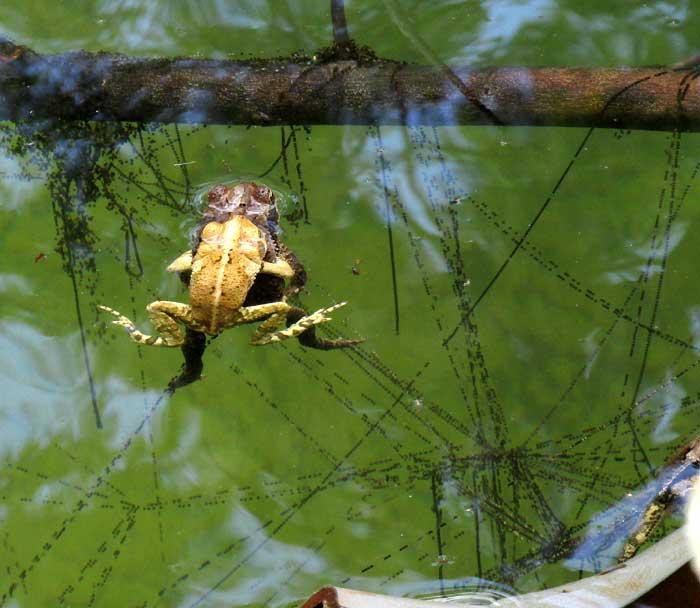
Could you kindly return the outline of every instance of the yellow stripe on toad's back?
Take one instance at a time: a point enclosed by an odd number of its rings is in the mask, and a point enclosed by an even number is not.
[[[240,221],[228,221],[224,226],[221,242],[223,246],[220,251],[222,256],[220,261],[214,290],[210,326],[210,332],[216,332],[218,325],[219,307],[224,284],[225,273],[231,257],[231,253],[234,248],[238,248],[240,239]]]

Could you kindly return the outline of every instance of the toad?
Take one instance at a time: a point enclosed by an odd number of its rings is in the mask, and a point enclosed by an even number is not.
[[[213,187],[208,194],[208,205],[203,212],[192,250],[184,253],[170,264],[166,270],[178,273],[189,288],[190,304],[158,300],[147,306],[149,317],[159,335],[148,335],[140,332],[128,318],[111,308],[100,305],[100,309],[115,316],[114,324],[125,328],[134,342],[155,346],[182,347],[185,354],[187,376],[199,375],[204,344],[203,334],[214,336],[231,327],[246,323],[262,321],[250,340],[252,345],[272,344],[296,335],[304,345],[322,349],[342,348],[356,344],[361,340],[322,340],[315,337],[314,326],[331,320],[328,314],[347,304],[342,302],[307,315],[302,309],[288,305],[285,298],[298,292],[306,282],[306,273],[294,254],[279,241],[278,213],[273,192],[266,186],[244,181],[232,188],[221,185]],[[186,327],[186,335],[181,334],[180,323]],[[287,328],[278,329],[286,321]]]

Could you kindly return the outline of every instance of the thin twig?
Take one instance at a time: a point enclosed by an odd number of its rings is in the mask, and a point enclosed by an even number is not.
[[[331,0],[331,15],[333,27],[333,38],[337,46],[344,46],[350,42],[350,37],[348,31],[345,13],[344,0]]]

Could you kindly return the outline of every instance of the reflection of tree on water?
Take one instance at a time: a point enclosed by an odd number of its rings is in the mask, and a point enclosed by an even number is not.
[[[682,348],[672,363],[673,377],[643,396],[639,391],[644,370],[644,362],[631,401],[609,420],[580,434],[570,433],[557,442],[549,441],[535,448],[528,447],[529,440],[520,447],[505,449],[507,430],[495,390],[489,386],[489,375],[477,336],[477,327],[469,320],[475,305],[465,296],[460,310],[466,311],[462,323],[469,322],[468,340],[474,349],[466,359],[484,365],[479,374],[490,408],[485,409],[474,402],[472,431],[466,436],[486,450],[470,456],[452,456],[438,466],[444,484],[456,486],[458,495],[475,497],[475,513],[490,521],[491,534],[495,536],[504,562],[502,566],[479,572],[479,576],[512,582],[525,573],[547,562],[567,557],[577,546],[586,521],[567,526],[559,519],[557,504],[546,497],[545,486],[552,486],[562,491],[576,489],[579,493],[578,518],[590,500],[614,503],[622,499],[621,490],[635,488],[635,480],[601,475],[605,461],[625,459],[631,454],[640,480],[656,473],[648,453],[656,448],[642,445],[639,440],[656,421],[650,415],[637,420],[632,414],[666,387],[695,368],[697,360],[678,370],[678,363],[683,354],[697,350],[690,338],[681,339],[658,330],[655,323],[662,280],[658,281],[652,323],[647,323],[627,312],[634,295],[647,288],[653,259],[661,259],[664,267],[668,256],[671,224],[676,218],[697,173],[697,164],[684,190],[677,183],[680,136],[675,134],[667,151],[670,165],[660,197],[659,217],[650,238],[652,244],[646,269],[632,287],[622,307],[615,308],[554,261],[544,259],[542,253],[526,237],[544,210],[544,206],[528,225],[527,231],[521,236],[485,204],[461,193],[458,198],[473,205],[516,246],[506,262],[521,250],[568,286],[612,313],[613,320],[588,361],[584,364],[539,426],[567,404],[567,398],[608,341],[621,320],[634,325],[632,349],[634,353],[639,330],[646,330],[648,338],[643,363],[647,357],[651,335]],[[435,132],[432,142],[421,129],[414,129],[411,136],[414,152],[424,168],[423,182],[432,186],[430,152],[440,158],[440,143]],[[443,208],[451,219],[452,227],[435,217],[435,225],[442,226],[442,252],[449,261],[450,243],[459,252],[457,213],[453,205],[446,206],[444,201],[454,201],[455,191],[447,187],[441,194]],[[591,567],[598,569],[616,560],[618,554],[584,553],[576,552],[581,567],[592,561]],[[684,399],[680,404],[669,404],[654,408],[657,416],[666,408],[691,420],[697,400]],[[457,254],[450,265],[456,291],[461,294],[466,283],[462,262]],[[526,540],[529,547],[524,556],[510,553],[506,539]],[[618,544],[626,533],[620,528],[603,532]],[[523,521],[520,509],[536,513],[540,519],[532,522]],[[504,263],[476,301],[481,301],[505,267]],[[422,476],[424,480],[434,474],[434,465],[426,461]],[[513,492],[516,509],[504,499],[503,487]],[[443,184],[453,184],[457,181],[447,172],[443,177]],[[664,203],[668,208],[665,227],[660,221]],[[484,438],[485,427],[496,433],[490,440]],[[437,207],[431,197],[431,187],[426,187],[433,212]],[[415,469],[409,479],[413,482],[420,474]],[[629,534],[636,514],[625,528]],[[397,203],[398,216],[407,218]],[[490,424],[484,416],[488,411],[492,416]],[[423,276],[424,285],[429,283],[429,277]],[[583,148],[582,143],[572,163]],[[551,196],[556,194],[560,179]],[[458,378],[458,366],[453,371]],[[629,438],[633,440],[630,453]],[[647,470],[638,467],[647,464]]]
[[[140,126],[105,122],[58,122],[53,124],[19,124],[16,128],[5,126],[2,133],[3,144],[14,154],[25,157],[28,167],[34,166],[46,175],[57,234],[56,250],[63,261],[63,268],[70,278],[74,295],[74,303],[84,356],[84,362],[90,385],[93,407],[98,428],[102,425],[96,397],[86,339],[85,307],[81,305],[80,292],[94,295],[98,282],[95,248],[99,241],[91,222],[91,209],[100,202],[121,218],[124,241],[124,269],[130,277],[139,278],[143,273],[134,225],[145,221],[146,215],[113,191],[115,182],[123,181],[140,188],[143,202],[163,204],[183,212],[188,201],[182,201],[182,191],[171,189],[182,184],[164,175],[156,163],[156,151],[148,147]],[[135,155],[143,164],[143,168],[133,168],[133,162],[123,166],[120,160],[121,148],[125,143],[130,146]],[[174,138],[169,132],[166,141],[176,159],[183,151],[177,127]],[[138,176],[151,170],[156,178],[156,183],[145,182]],[[190,189],[185,166],[183,167],[185,195]]]
[[[322,394],[336,410],[317,414],[335,423],[330,440],[294,409],[295,397],[276,394],[274,378],[261,384],[245,361],[230,363],[221,339],[214,342],[207,356],[228,363],[233,387],[249,390],[264,411],[282,412],[284,430],[304,439],[310,468],[249,487],[182,497],[159,492],[157,502],[122,504],[115,544],[125,551],[152,509],[163,519],[193,509],[212,511],[241,504],[260,516],[259,529],[236,540],[223,538],[213,553],[194,556],[184,570],[141,599],[154,605],[163,594],[179,597],[196,584],[204,598],[225,587],[299,517],[338,495],[342,501],[354,493],[361,499],[332,512],[336,520],[308,542],[306,560],[348,540],[343,530],[373,511],[397,509],[411,514],[403,536],[383,538],[381,555],[366,547],[341,584],[363,584],[369,575],[388,590],[409,571],[434,567],[436,589],[450,591],[467,575],[511,583],[549,563],[567,561],[584,570],[600,568],[617,559],[619,539],[604,531],[602,547],[589,554],[581,544],[592,513],[601,512],[653,478],[673,445],[649,442],[660,412],[675,410],[677,420],[692,421],[698,412],[696,395],[664,403],[665,387],[695,370],[693,336],[679,336],[659,325],[658,312],[674,226],[680,217],[698,168],[680,168],[682,136],[675,134],[665,152],[666,173],[658,195],[659,204],[648,238],[648,258],[621,302],[579,273],[564,256],[551,258],[536,240],[548,210],[540,206],[526,229],[500,214],[498,205],[465,189],[437,129],[413,127],[406,131],[427,223],[437,230],[429,244],[397,170],[392,141],[384,129],[370,129],[367,139],[376,156],[375,191],[378,216],[384,221],[386,261],[394,276],[382,296],[391,311],[391,330],[401,338],[411,334],[410,301],[426,302],[423,326],[433,332],[432,351],[416,355],[409,368],[398,353],[378,355],[369,344],[311,364],[296,347],[280,347],[275,354],[307,379],[309,397]],[[57,128],[51,134],[4,129],[5,144],[48,175],[59,253],[71,282],[88,371],[90,350],[104,338],[103,326],[90,333],[85,318],[106,292],[94,257],[101,238],[91,222],[94,209],[105,208],[119,220],[123,237],[122,265],[137,307],[147,301],[139,231],[158,207],[186,218],[196,214],[186,146],[179,128],[80,124]],[[500,304],[500,291],[520,258],[533,262],[541,276],[555,283],[564,300],[569,293],[607,319],[590,352],[559,391],[560,396],[535,427],[522,436],[493,366],[492,329],[483,330],[486,319]],[[610,403],[609,416],[591,425],[583,414],[575,427],[564,426],[554,438],[540,440],[542,429],[564,417],[592,365],[623,339],[626,335],[629,351],[618,403]],[[468,287],[474,275],[466,249],[467,220],[480,223],[477,229],[510,245],[509,266],[498,265],[480,296]],[[118,505],[117,493],[106,493],[110,476],[147,424],[140,423],[104,469],[93,474],[92,483],[78,491],[79,501],[56,529],[57,533],[81,521],[84,502]],[[277,178],[299,192],[306,168],[296,142],[297,130],[283,130]],[[672,378],[646,389],[647,363],[660,347],[667,359]],[[388,253],[401,245],[424,294],[402,292],[401,261]],[[79,581],[77,572],[63,598],[102,587],[98,576]],[[185,234],[154,235],[156,248],[181,248]],[[303,559],[286,567],[283,585],[290,587],[303,572]],[[3,592],[6,600],[20,592],[21,564]],[[454,394],[446,398],[430,382],[450,378]],[[95,555],[108,580],[120,575],[99,552]],[[39,562],[61,545],[62,533],[37,553]],[[363,425],[352,442],[343,441],[342,425]],[[11,473],[18,478],[44,472],[17,463]],[[444,273],[433,272],[431,244],[447,267]],[[427,509],[413,511],[408,497],[429,497]],[[293,496],[292,505],[280,512],[269,505]],[[149,405],[147,420],[171,391]],[[568,170],[574,176],[579,166],[578,155]],[[678,446],[696,431],[671,442]],[[562,508],[562,499],[574,504],[572,509]],[[92,388],[97,417],[100,403]]]

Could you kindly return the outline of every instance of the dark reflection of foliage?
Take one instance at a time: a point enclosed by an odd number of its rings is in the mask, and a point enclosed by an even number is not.
[[[174,136],[167,132],[166,144],[174,150],[175,157],[181,161],[183,180],[178,182],[165,175],[158,164],[157,149],[152,143],[153,129],[142,125],[107,122],[46,122],[4,123],[0,129],[0,145],[13,155],[23,160],[20,178],[34,177],[33,172],[43,176],[50,196],[56,234],[55,249],[62,261],[63,268],[71,281],[85,367],[89,382],[96,423],[99,429],[101,422],[86,339],[88,327],[84,319],[85,311],[81,304],[81,293],[94,295],[99,277],[95,260],[96,247],[100,241],[93,224],[93,210],[98,203],[105,203],[106,209],[118,215],[121,220],[125,248],[124,269],[131,277],[139,277],[143,273],[133,224],[144,219],[144,209],[135,207],[117,194],[116,183],[123,182],[139,189],[143,201],[164,206],[183,213],[190,202],[190,185],[184,160],[184,151],[176,127]],[[129,143],[144,168],[135,168],[120,158],[120,146]],[[152,183],[143,179],[143,170],[152,172]]]
[[[281,163],[282,167],[282,182],[299,193],[301,204],[293,206],[283,214],[284,220],[296,227],[302,219],[305,223],[309,223],[309,214],[305,183],[303,177],[302,165],[299,152],[300,144],[298,133],[303,131],[305,140],[309,140],[311,133],[310,128],[292,126],[287,128],[281,127],[280,131],[281,135],[280,152],[274,161],[259,177],[263,179],[269,174]],[[290,159],[290,151],[294,157]],[[293,185],[293,178],[297,179]]]
[[[25,159],[24,170],[34,167],[45,173],[56,230],[56,251],[61,257],[64,270],[71,280],[85,366],[89,381],[93,408],[97,427],[102,427],[86,340],[86,326],[80,304],[80,290],[94,293],[97,277],[95,259],[95,246],[98,240],[91,223],[91,209],[103,193],[110,190],[113,174],[104,167],[117,153],[117,145],[127,139],[134,130],[133,126],[104,122],[53,122],[49,123],[19,123],[14,128],[6,125],[0,132],[0,145],[4,144],[12,153]]]
[[[35,168],[45,173],[57,230],[56,250],[60,255],[66,272],[88,280],[86,287],[95,287],[91,281],[95,272],[94,249],[97,239],[92,227],[90,209],[104,193],[110,191],[113,174],[107,167],[117,153],[117,145],[128,139],[135,130],[134,126],[115,123],[89,122],[58,122],[46,124],[24,123],[12,128],[6,125],[0,132],[0,144],[4,144],[12,154],[24,158],[23,171]]]

